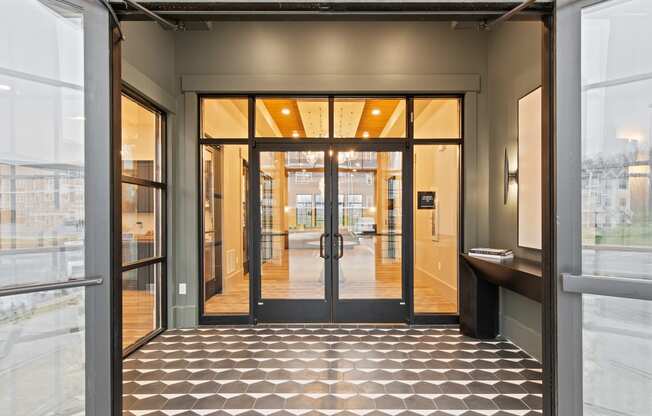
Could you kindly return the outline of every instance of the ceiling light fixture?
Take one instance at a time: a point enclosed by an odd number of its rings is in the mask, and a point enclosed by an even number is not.
[[[286,108],[283,108],[281,111],[282,114],[287,116],[288,115],[290,114],[290,109]]]
[[[297,131],[293,131],[292,136],[293,138],[297,138],[299,137],[299,133]]]
[[[11,86],[2,84],[0,84],[0,91],[11,91]]]
[[[376,108],[374,109],[372,109],[371,114],[374,116],[379,116],[381,114],[381,110]]]
[[[369,133],[366,131],[364,131],[362,135],[364,137],[362,138],[367,138],[369,137]]]

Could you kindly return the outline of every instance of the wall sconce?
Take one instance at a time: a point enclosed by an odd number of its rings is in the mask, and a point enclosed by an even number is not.
[[[507,148],[505,148],[504,159],[504,172],[503,176],[504,182],[504,205],[508,204],[507,203],[509,191],[509,186],[512,184],[517,184],[518,180],[518,174],[517,170],[511,171],[508,157]]]

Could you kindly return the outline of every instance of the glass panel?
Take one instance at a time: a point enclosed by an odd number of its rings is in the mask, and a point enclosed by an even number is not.
[[[247,200],[248,178],[248,145],[228,145],[226,146],[202,146],[202,166],[203,256],[204,313],[208,315],[249,314],[249,272],[248,229],[247,222],[249,205]]]
[[[338,229],[342,237],[344,250],[339,262],[339,299],[389,299],[402,297],[402,168],[402,152],[339,152],[338,156]]]
[[[201,98],[201,138],[244,139],[248,138],[248,98]]]
[[[75,288],[62,290],[28,294],[0,298],[0,346],[2,355],[0,357],[0,408],[3,415],[26,416],[31,415],[74,415],[85,414],[85,288]]]
[[[601,2],[597,5],[583,10],[582,17],[582,83],[587,85],[639,76],[652,73],[652,43],[646,41],[652,38],[652,25],[649,18],[652,13],[652,3],[647,0],[614,0]]]
[[[161,264],[155,264],[131,270],[122,273],[122,309],[123,349],[128,347],[160,327],[160,307],[158,303],[161,278]]]
[[[339,138],[406,138],[406,100],[397,98],[379,99],[365,98],[336,98],[334,104],[334,137]]]
[[[161,191],[155,188],[123,183],[122,188],[122,242],[123,264],[128,264],[141,259],[161,256]]]
[[[457,98],[414,98],[414,138],[418,139],[435,138],[461,138],[461,100]]]
[[[652,302],[648,301],[589,295],[584,294],[583,299],[583,349],[584,371],[584,416],[620,415],[647,416],[652,408],[652,359]]]
[[[154,181],[161,181],[161,115],[151,110],[123,94],[122,99],[122,146],[121,150],[123,175]]]
[[[8,0],[3,2],[0,18],[0,68],[9,69],[0,73],[0,196],[0,285],[39,283],[67,280],[84,276],[84,123],[83,64],[83,28],[81,15],[74,11],[49,7],[37,1]]]
[[[324,208],[325,193],[323,152],[288,152],[260,152],[260,184],[262,288],[262,299],[323,299],[325,295],[325,263],[320,257],[320,237],[324,230]]]
[[[455,145],[424,145],[414,147],[414,313],[456,313],[458,309],[458,263],[459,241],[459,147]]]
[[[649,39],[652,34],[652,2],[632,0],[628,1],[608,1],[583,10],[582,15],[582,274],[652,279],[652,185],[650,176],[652,169],[652,108],[649,103],[652,92],[652,51]],[[652,302],[639,300],[583,295],[583,327],[584,415],[625,414],[635,416],[649,415],[652,405],[652,384],[650,358],[652,351]]]
[[[69,83],[81,88],[84,84],[84,54],[83,17],[78,9],[67,5],[61,1],[48,0],[44,1],[28,0],[3,0],[0,18],[0,53],[0,67],[17,73],[18,79],[24,75],[43,78],[60,83]],[[55,113],[50,113],[47,120],[56,118]],[[34,114],[32,120],[43,120]],[[43,97],[42,101],[47,101],[47,97]],[[60,118],[64,119],[64,114],[60,114]],[[84,114],[76,114],[82,118]],[[33,127],[39,127],[37,122]],[[0,84],[7,85],[1,80]]]
[[[328,100],[324,98],[256,98],[256,137],[281,138],[327,138],[329,131]]]

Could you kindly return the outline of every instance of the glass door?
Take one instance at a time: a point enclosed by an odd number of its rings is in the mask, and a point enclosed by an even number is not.
[[[649,416],[652,406],[652,281],[652,101],[652,3],[644,0],[577,1],[559,10],[557,39],[558,109],[556,164],[557,168],[556,262],[562,275],[562,284],[557,296],[557,414]]]
[[[334,294],[336,300],[333,319],[337,322],[401,322],[407,319],[404,282],[402,225],[403,221],[403,151],[338,151],[332,162],[336,173],[333,177],[333,207],[337,207],[337,215],[333,215],[333,250]]]
[[[330,223],[329,172],[325,150],[308,148],[300,150],[270,150],[255,152],[256,173],[258,195],[259,231],[257,235],[258,256],[257,319],[264,322],[330,322],[331,294],[329,232]]]
[[[111,415],[111,345],[110,266],[110,194],[111,172],[109,74],[109,15],[100,2],[81,0],[2,0],[0,4],[0,99],[0,413],[4,415]]]

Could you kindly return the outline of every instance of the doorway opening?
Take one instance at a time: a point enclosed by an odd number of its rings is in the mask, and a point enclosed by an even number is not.
[[[414,322],[425,317],[435,322],[456,322],[458,309],[457,259],[461,245],[460,203],[461,199],[462,96],[294,96],[229,96],[207,95],[199,97],[200,147],[200,231],[201,245],[200,323],[313,322]],[[420,205],[417,197],[425,193],[433,198],[429,206]]]

